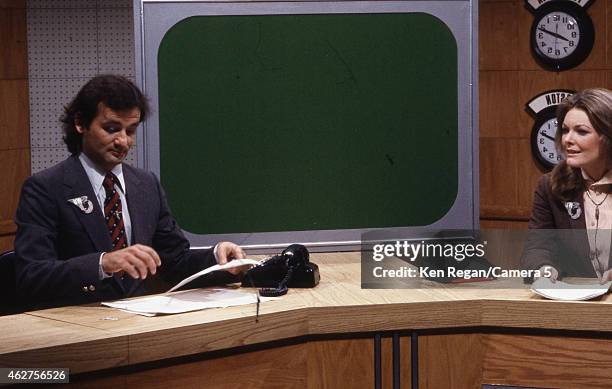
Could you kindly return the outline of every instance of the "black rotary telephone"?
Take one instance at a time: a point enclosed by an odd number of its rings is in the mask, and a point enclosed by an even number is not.
[[[280,255],[273,256],[247,271],[242,280],[242,287],[261,287],[260,292],[260,296],[271,297],[280,296],[287,293],[288,287],[303,288],[310,288],[314,287],[319,283],[320,277],[318,266],[316,264],[309,262],[309,252],[305,246],[298,244],[292,244],[282,251]]]

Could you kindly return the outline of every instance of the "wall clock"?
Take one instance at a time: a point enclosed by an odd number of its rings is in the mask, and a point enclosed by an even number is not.
[[[583,62],[589,55],[593,47],[595,36],[593,24],[584,7],[568,0],[554,0],[544,3],[535,10],[530,39],[532,51],[535,57],[544,67],[557,71],[573,68]]]
[[[527,109],[535,118],[535,122],[533,126],[530,139],[532,154],[535,160],[546,170],[550,170],[558,163],[563,160],[563,156],[557,152],[555,145],[555,137],[558,125],[556,117],[556,110],[561,101],[576,92],[569,90],[553,90],[538,95],[532,99],[527,104]]]

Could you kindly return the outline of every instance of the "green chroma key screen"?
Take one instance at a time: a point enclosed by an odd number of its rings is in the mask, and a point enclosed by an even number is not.
[[[173,212],[182,228],[196,234],[343,229],[428,225],[445,215],[457,197],[458,178],[457,45],[451,32],[442,21],[425,13],[391,13],[387,14],[336,14],[236,16],[198,16],[185,19],[171,28],[162,41],[158,55],[161,178]]]

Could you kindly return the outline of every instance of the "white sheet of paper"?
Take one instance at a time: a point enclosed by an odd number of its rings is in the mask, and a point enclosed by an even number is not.
[[[226,307],[256,303],[258,298],[255,293],[251,291],[247,292],[229,289],[216,288],[214,289],[196,289],[161,295],[150,296],[128,300],[121,300],[113,302],[103,302],[102,305],[122,310],[147,316],[152,316],[156,314],[170,314],[181,313],[210,308]],[[273,300],[276,298],[260,297],[261,302]]]
[[[242,266],[247,265],[257,265],[261,262],[253,259],[242,258],[244,259],[234,259],[223,265],[214,265],[205,269],[186,278],[170,289],[167,293],[172,292],[199,277],[207,274],[214,271],[228,269]]]
[[[597,283],[593,284],[571,284],[560,281],[554,283],[547,278],[543,277],[536,280],[532,285],[531,290],[535,293],[543,297],[554,300],[577,301],[589,300],[603,295],[608,292],[609,289],[612,284],[612,281],[602,284]]]

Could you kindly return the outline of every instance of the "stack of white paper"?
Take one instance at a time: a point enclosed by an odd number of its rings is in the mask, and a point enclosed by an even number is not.
[[[254,266],[260,264],[260,261],[245,258],[243,259],[235,259],[223,265],[214,265],[205,269],[186,278],[170,289],[167,293],[172,292],[197,278],[198,278],[207,274],[214,271],[222,270],[249,265]]]
[[[612,284],[612,281],[602,284],[571,284],[560,281],[554,283],[548,278],[543,277],[536,280],[532,285],[531,290],[535,293],[546,298],[555,300],[578,301],[592,299],[604,295],[609,289]]]
[[[256,293],[227,289],[215,288],[217,289],[196,289],[161,295],[150,296],[128,300],[123,300],[102,303],[103,305],[134,313],[149,315],[162,314],[171,314],[180,313],[210,308],[226,307],[256,303],[257,299]],[[269,298],[261,298],[261,301],[271,300]]]
[[[251,291],[247,292],[230,289],[197,289],[170,293],[197,278],[214,271],[228,269],[248,265],[257,265],[261,262],[251,259],[235,259],[223,265],[214,265],[184,279],[164,294],[133,299],[102,303],[102,305],[146,316],[153,316],[157,314],[174,314],[210,308],[226,307],[256,303],[258,299],[256,292]],[[260,297],[260,302],[272,300],[277,298]]]

